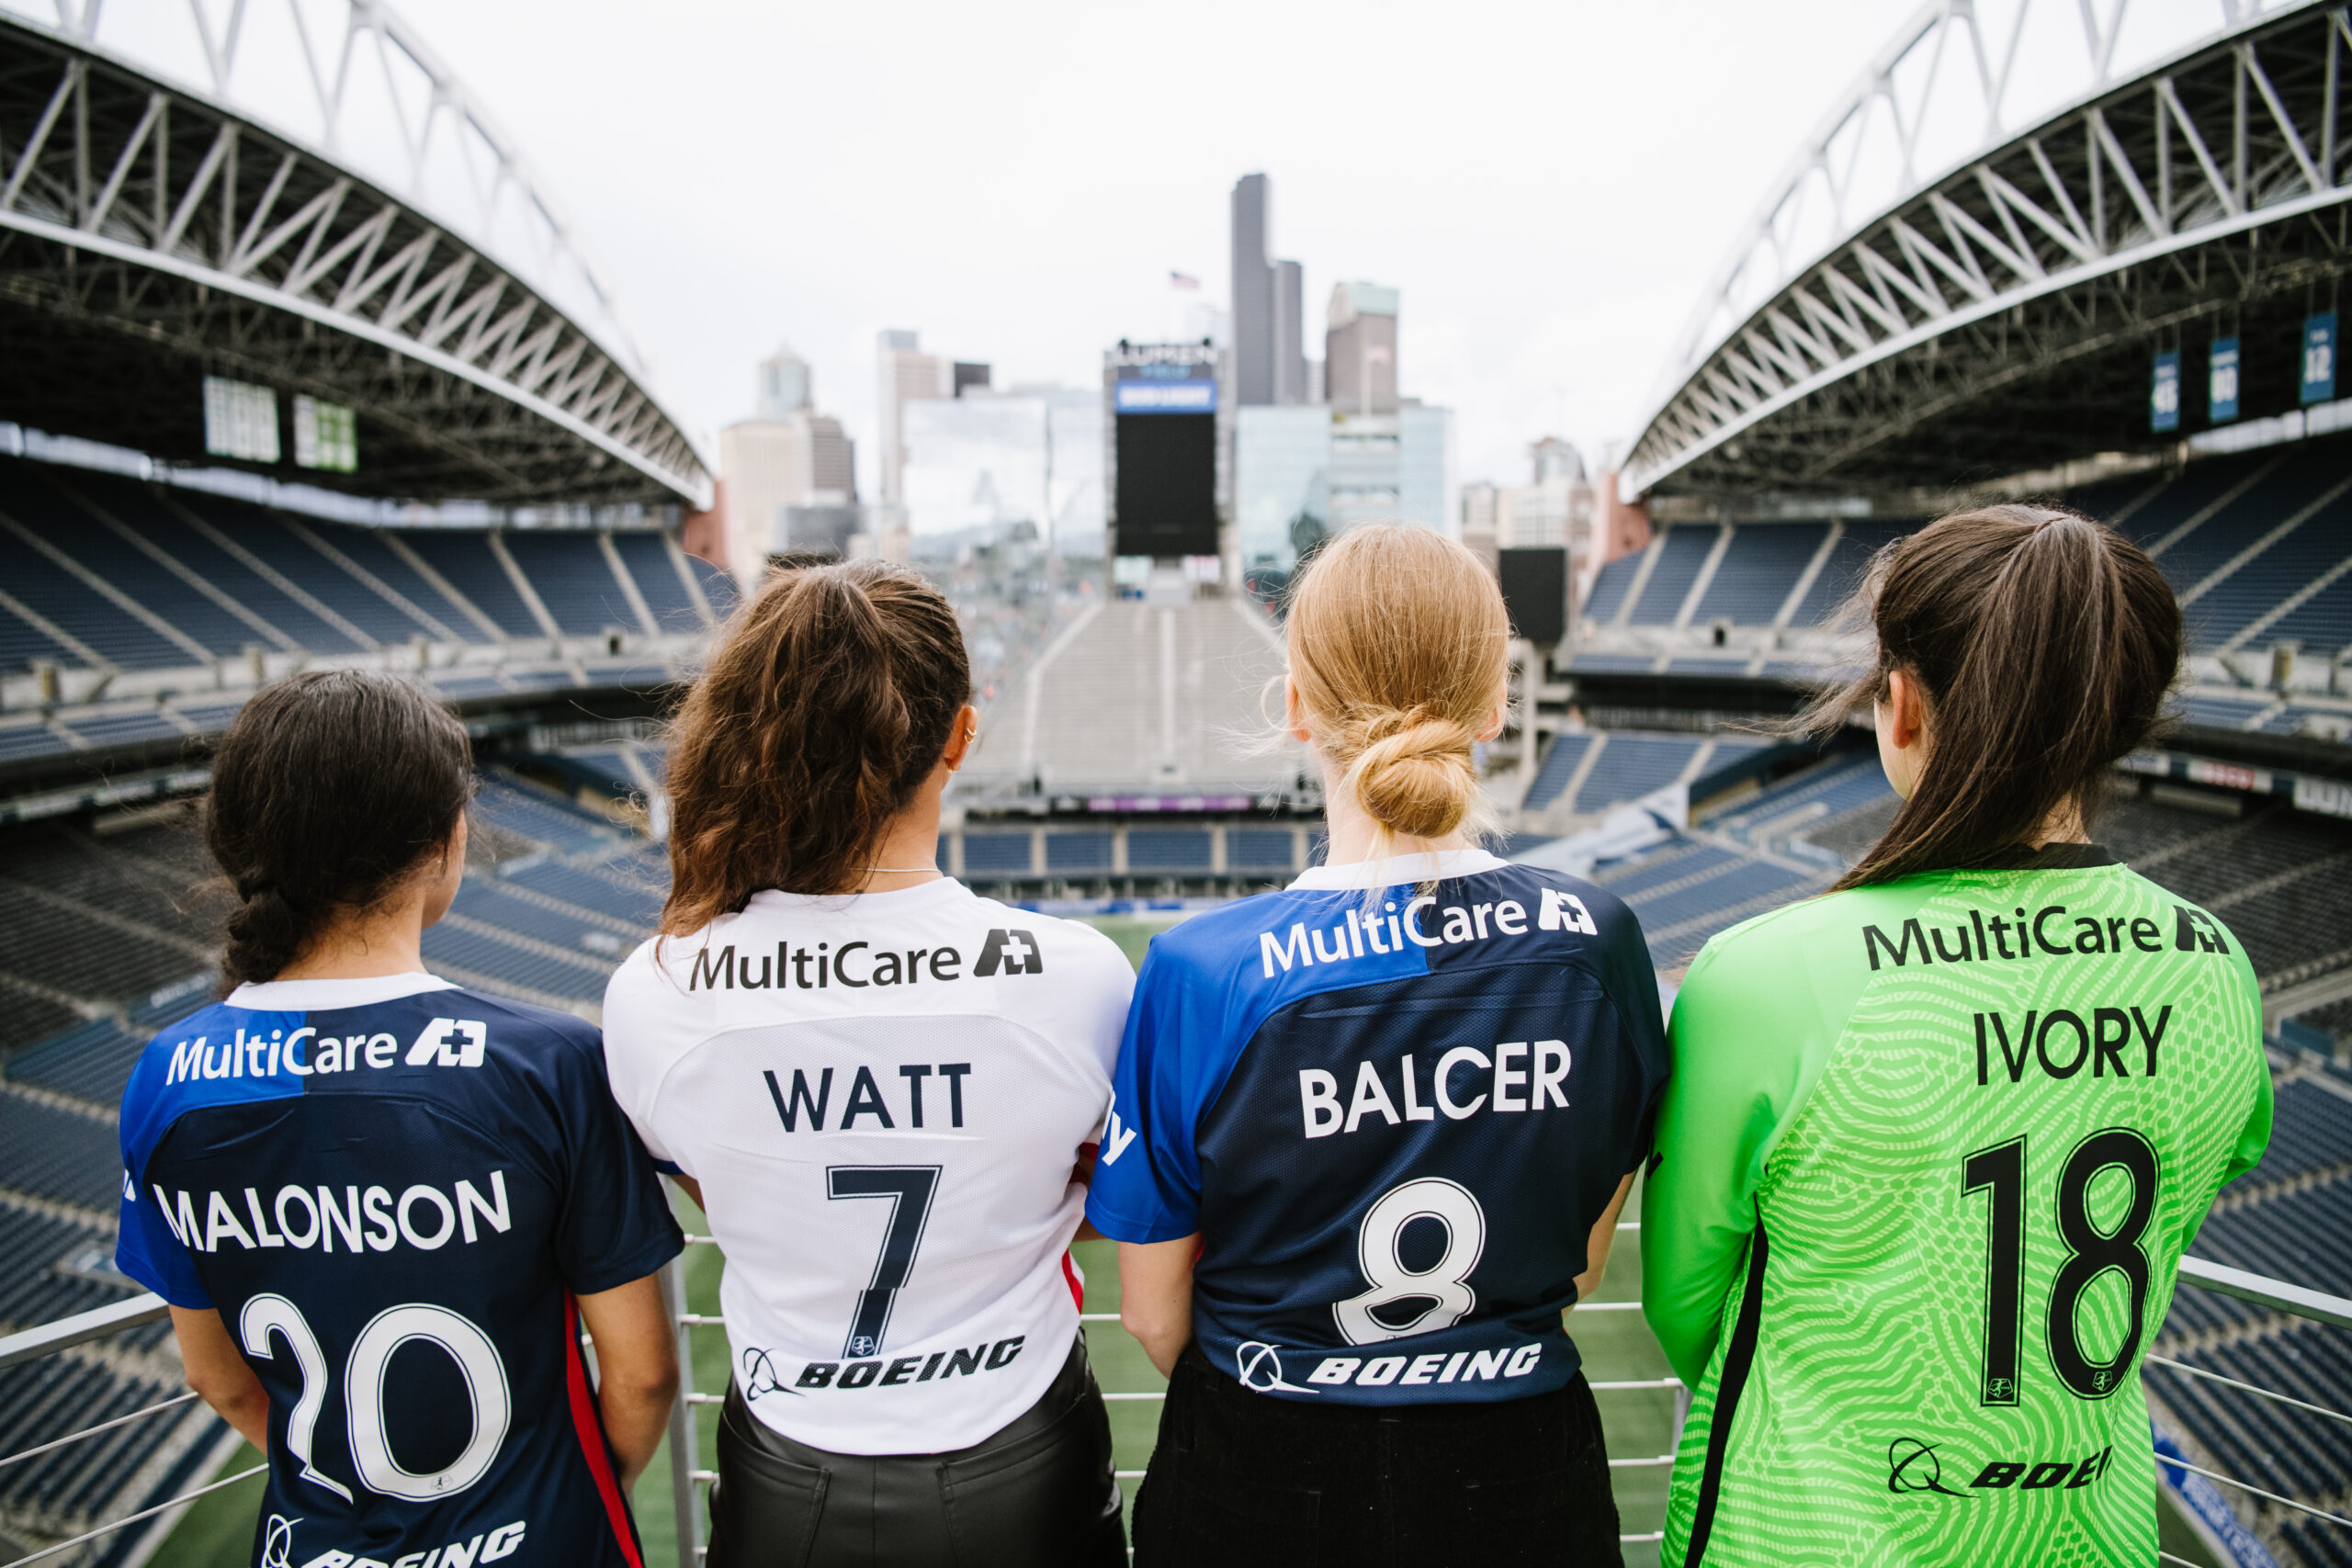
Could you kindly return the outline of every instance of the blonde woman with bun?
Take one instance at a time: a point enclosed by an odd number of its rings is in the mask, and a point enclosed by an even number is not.
[[[1136,984],[1087,1213],[1120,1244],[1124,1320],[1171,1382],[1135,1516],[1136,1563],[1618,1563],[1617,1530],[1600,1420],[1562,1314],[1596,1288],[1666,1080],[1667,1056],[1655,977],[1636,919],[1607,893],[1572,877],[1505,863],[1476,846],[1488,821],[1472,750],[1503,727],[1509,623],[1494,578],[1470,552],[1428,529],[1379,524],[1342,534],[1296,579],[1288,605],[1284,730],[1307,744],[1326,780],[1330,852],[1289,887],[1195,917],[1154,941]]]

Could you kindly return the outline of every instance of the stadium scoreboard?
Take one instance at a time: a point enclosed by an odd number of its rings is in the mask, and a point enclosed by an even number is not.
[[[1220,353],[1209,344],[1122,344],[1107,355],[1115,479],[1112,496],[1116,555],[1151,558],[1213,557],[1218,553],[1217,465]]]

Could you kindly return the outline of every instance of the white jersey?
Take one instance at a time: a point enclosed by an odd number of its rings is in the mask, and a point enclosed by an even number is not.
[[[944,1451],[977,1443],[1030,1407],[1060,1371],[1079,1326],[1080,1283],[1067,1254],[1084,1206],[1072,1165],[1102,1128],[1134,976],[1119,948],[1091,928],[999,905],[946,878],[895,892],[820,897],[767,891],[697,934],[640,945],[612,978],[603,1021],[612,1090],[655,1156],[701,1182],[710,1224],[729,1260],[720,1293],[735,1376],[752,1412],[779,1433],[830,1452],[873,1454]]]

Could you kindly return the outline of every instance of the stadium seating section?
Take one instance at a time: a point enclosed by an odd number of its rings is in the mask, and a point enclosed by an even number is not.
[[[2352,699],[2340,663],[2352,650],[2352,437],[2333,436],[2255,451],[2201,457],[2177,472],[2149,472],[2087,485],[2067,496],[2069,503],[2111,523],[2149,550],[2181,597],[2195,659],[2179,710],[2189,726],[2352,740]],[[1818,521],[1672,524],[1661,528],[1649,548],[1602,565],[1578,614],[1584,635],[1565,666],[1572,675],[1758,675],[1796,680],[1817,679],[1841,658],[1830,622],[1877,548],[1920,524],[1919,518],[1846,518]],[[2271,661],[2282,646],[2292,657],[2283,671]]]
[[[42,662],[64,671],[203,671],[165,700],[128,701],[61,721],[28,714],[0,718],[0,761],[216,730],[236,708],[234,697],[203,694],[217,665],[251,650],[335,660],[426,640],[453,650],[516,642],[545,656],[555,637],[650,637],[698,633],[734,604],[733,581],[655,530],[370,529],[297,517],[219,495],[16,459],[0,459],[0,671],[19,674]],[[623,676],[629,666],[508,671],[473,660],[444,669],[448,654],[435,659],[435,684],[456,699],[579,682],[583,673]]]

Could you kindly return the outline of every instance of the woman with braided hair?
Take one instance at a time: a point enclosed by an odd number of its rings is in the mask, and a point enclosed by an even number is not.
[[[1464,547],[1421,527],[1364,525],[1334,540],[1296,580],[1288,606],[1284,732],[1307,744],[1325,778],[1330,852],[1289,887],[1194,917],[1153,942],[1129,1013],[1088,1217],[1120,1246],[1124,1321],[1172,1381],[1134,1520],[1137,1563],[1617,1563],[1617,1528],[1600,1420],[1562,1314],[1596,1288],[1665,1083],[1667,1057],[1655,976],[1636,919],[1588,882],[1501,861],[1475,844],[1488,822],[1472,749],[1503,727],[1510,624],[1494,578]]]

